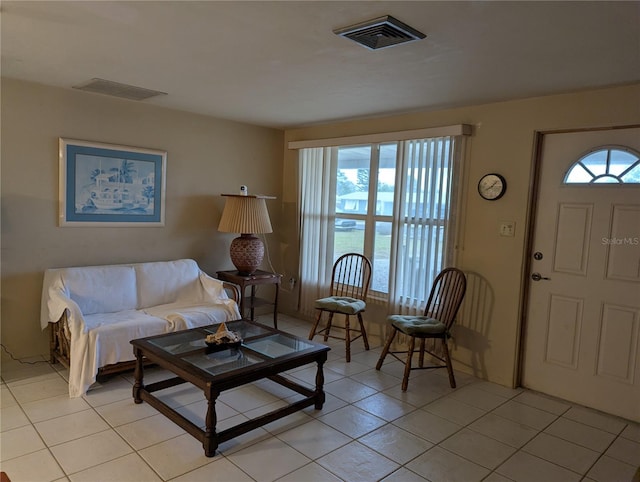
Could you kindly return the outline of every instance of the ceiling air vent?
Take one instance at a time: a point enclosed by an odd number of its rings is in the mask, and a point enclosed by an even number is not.
[[[161,95],[167,95],[167,93],[148,89],[97,78],[94,78],[89,81],[79,85],[73,86],[74,89],[95,93],[113,96],[138,101],[144,100]]]
[[[335,30],[335,34],[352,40],[371,50],[376,50],[422,39],[426,37],[426,35],[407,25],[391,16],[384,16],[354,25]]]

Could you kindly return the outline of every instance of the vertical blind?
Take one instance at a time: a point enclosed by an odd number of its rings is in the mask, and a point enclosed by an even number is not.
[[[330,230],[329,220],[334,208],[331,194],[335,189],[335,180],[332,180],[332,163],[331,148],[318,148],[300,149],[299,156],[301,167],[299,171],[299,186],[298,193],[300,245],[300,288],[299,309],[304,315],[309,316],[313,315],[313,302],[328,290],[333,256],[333,247]]]
[[[455,263],[455,241],[460,179],[462,175],[462,157],[464,137],[460,135],[398,141],[393,217],[390,243],[388,311],[393,313],[416,314],[423,310],[433,280],[440,270]],[[335,192],[337,165],[335,153],[338,149],[330,147],[313,147],[299,149],[299,179],[300,261],[300,310],[303,315],[313,316],[313,301],[325,294],[330,280],[333,255],[333,243],[331,223],[335,214]]]
[[[388,303],[391,312],[403,314],[418,314],[424,309],[431,285],[439,272],[452,262],[453,244],[455,227],[452,222],[452,208],[458,204],[453,202],[458,187],[454,180],[455,163],[454,156],[456,139],[451,136],[435,138],[403,141],[400,151],[397,171],[400,190],[397,199],[396,215],[393,222],[393,236],[391,252],[390,286]]]

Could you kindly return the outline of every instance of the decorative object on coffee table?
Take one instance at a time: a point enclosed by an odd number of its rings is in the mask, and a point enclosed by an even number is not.
[[[205,343],[210,346],[223,345],[237,345],[241,344],[242,340],[238,334],[229,330],[224,322],[219,325],[217,332],[213,334],[208,334],[205,339]]]

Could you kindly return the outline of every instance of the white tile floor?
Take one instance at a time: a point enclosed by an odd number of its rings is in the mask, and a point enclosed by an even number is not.
[[[311,408],[294,414],[221,445],[216,457],[206,458],[199,442],[146,404],[134,405],[131,393],[133,375],[116,376],[93,388],[84,398],[68,399],[65,370],[47,363],[24,365],[13,362],[3,364],[0,405],[0,467],[13,482],[68,481],[78,482],[209,481],[403,481],[581,481],[631,481],[640,465],[640,425],[521,389],[513,390],[458,373],[458,389],[450,390],[445,370],[413,372],[407,393],[400,392],[401,364],[388,358],[380,373],[373,368],[381,350],[377,347],[366,353],[357,341],[350,365],[344,362],[344,343],[330,340],[332,348],[325,369],[327,401],[320,412]],[[293,393],[267,380],[223,393],[217,404],[220,429],[274,409]],[[185,385],[166,390],[165,400],[198,425],[204,425],[204,396],[195,389]],[[310,325],[281,315],[281,329],[306,337]],[[289,375],[310,384],[316,369],[303,367]],[[167,373],[153,368],[144,380],[163,378]]]

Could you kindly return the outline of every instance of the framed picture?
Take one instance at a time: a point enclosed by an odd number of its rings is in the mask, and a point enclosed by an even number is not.
[[[167,152],[163,151],[69,139],[59,138],[60,226],[164,226],[166,162]]]

